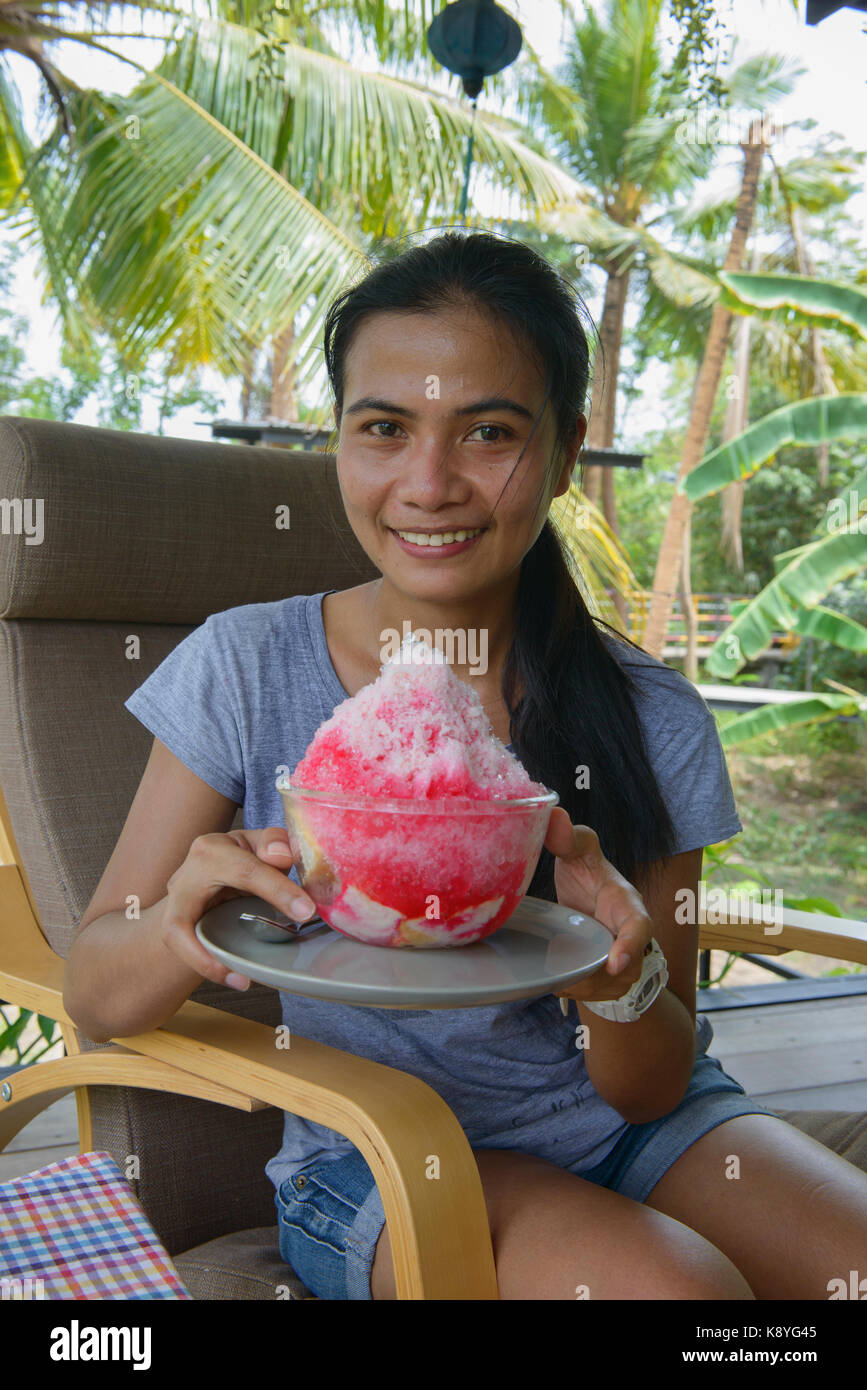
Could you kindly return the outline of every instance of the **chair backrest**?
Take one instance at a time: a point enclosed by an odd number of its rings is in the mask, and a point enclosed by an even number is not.
[[[264,447],[181,440],[10,416],[0,418],[0,782],[42,930],[55,951],[63,958],[117,841],[152,747],[152,736],[124,707],[124,702],[185,636],[214,612],[245,604],[351,587],[378,576],[347,523],[333,457]],[[92,1087],[93,1145],[110,1152],[125,1173],[133,1156],[139,1159],[135,1191],[171,1255],[223,1234],[275,1222],[273,1188],[263,1169],[281,1143],[283,1113],[270,1108],[249,1115],[207,1102],[129,1088]],[[281,1019],[277,992],[254,984],[243,994],[205,981],[191,998],[275,1026]],[[82,1051],[99,1046],[77,1034]]]

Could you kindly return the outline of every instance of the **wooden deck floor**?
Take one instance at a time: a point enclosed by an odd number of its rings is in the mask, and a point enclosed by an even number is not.
[[[867,994],[853,997],[708,1011],[715,1035],[708,1051],[745,1090],[773,1109],[812,1109],[867,1112]],[[79,1151],[74,1097],[69,1095],[51,1106],[21,1131],[0,1156],[0,1181],[31,1172]]]

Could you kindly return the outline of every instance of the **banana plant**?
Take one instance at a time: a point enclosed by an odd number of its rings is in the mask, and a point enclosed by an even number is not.
[[[867,696],[827,678],[824,682],[843,693],[812,692],[802,700],[790,702],[784,705],[769,705],[744,713],[720,729],[720,739],[725,750],[736,747],[754,738],[789,729],[793,726],[823,722],[843,716],[859,716],[867,720]]]
[[[756,422],[732,440],[707,454],[678,487],[693,502],[715,493],[733,481],[747,479],[772,460],[784,444],[817,445],[836,440],[867,437],[867,391],[817,396],[785,405]],[[802,276],[720,272],[724,306],[769,317],[783,305],[797,323],[842,329],[863,341],[867,340],[867,292],[854,285],[818,280]]]
[[[841,282],[822,280],[809,276],[765,273],[728,272],[718,275],[723,285],[722,303],[734,312],[743,313],[745,304],[750,306],[752,314],[768,320],[780,319],[776,309],[785,308],[790,321],[800,325],[841,329],[860,339],[867,337],[867,294],[856,286]]]
[[[707,653],[706,666],[709,673],[722,679],[731,678],[744,664],[766,649],[773,632],[780,630],[818,637],[854,651],[867,652],[867,627],[819,606],[819,601],[837,585],[867,567],[867,527],[863,528],[846,526],[804,546],[775,559],[775,563],[787,560],[772,580],[751,600],[739,606],[733,620]]]
[[[740,606],[733,621],[707,654],[707,671],[720,678],[730,678],[744,663],[764,650],[775,629],[812,636],[858,652],[867,652],[867,628],[820,605],[820,600],[838,583],[867,567],[867,502],[867,468],[829,505],[810,542],[775,558],[776,575],[754,599]],[[776,410],[726,444],[708,454],[679,485],[693,503],[716,492],[733,481],[749,477],[772,461],[782,444],[818,444],[838,439],[867,437],[867,393],[842,393],[793,403]],[[730,273],[720,275],[730,300],[766,314],[785,305],[800,321],[844,328],[867,341],[867,294],[858,287],[794,276]],[[823,717],[813,698],[811,715],[795,701],[776,711],[776,721],[800,722],[803,717]],[[832,711],[837,697],[823,697],[822,710]]]

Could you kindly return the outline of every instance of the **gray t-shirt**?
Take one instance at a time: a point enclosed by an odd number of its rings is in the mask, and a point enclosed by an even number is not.
[[[588,1168],[602,1161],[626,1129],[625,1120],[593,1090],[582,1051],[575,1046],[576,1006],[565,1018],[556,995],[464,1009],[394,1010],[326,1002],[281,992],[283,1021],[293,1033],[413,1074],[427,1082],[453,1110],[473,1147],[518,1149],[564,1166]],[[242,807],[245,827],[285,826],[283,804],[274,782],[282,770],[291,775],[321,725],[348,696],[331,662],[322,623],[323,593],[224,609],[187,635],[124,705],[198,777]],[[675,854],[722,841],[741,829],[714,718],[692,684],[676,671],[610,637],[613,650],[643,686],[638,708],[652,765],[676,829]],[[353,1151],[349,1141],[332,1129],[286,1113],[282,1148],[265,1167],[275,1187],[318,1157],[337,1159]],[[706,1052],[714,1034],[706,1016],[697,1018],[697,1053]]]

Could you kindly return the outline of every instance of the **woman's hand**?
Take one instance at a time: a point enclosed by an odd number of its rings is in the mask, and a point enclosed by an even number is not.
[[[564,807],[553,807],[544,844],[555,857],[555,888],[558,903],[597,919],[610,931],[614,939],[606,964],[568,989],[553,991],[560,997],[601,1002],[620,999],[641,976],[642,958],[653,934],[653,924],[639,893],[602,854],[596,833],[587,826],[572,824]]]
[[[286,828],[273,826],[263,829],[247,829],[200,835],[194,840],[184,861],[167,882],[167,894],[162,920],[162,938],[166,947],[189,967],[209,979],[241,990],[250,986],[249,978],[232,971],[208,952],[195,936],[195,924],[208,909],[232,898],[249,895],[258,896],[300,922],[314,916],[317,907],[288,874],[295,863]]]

